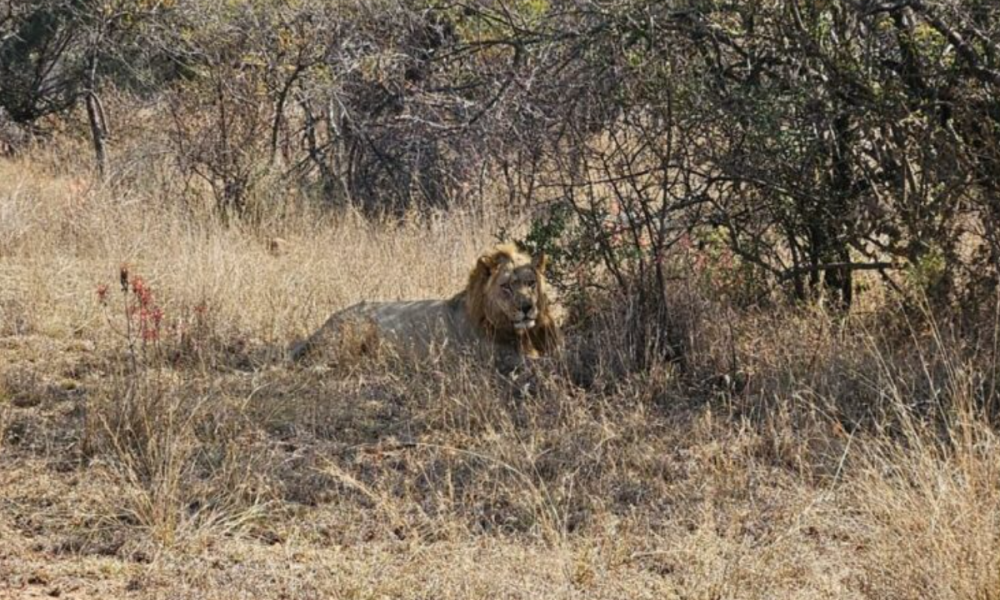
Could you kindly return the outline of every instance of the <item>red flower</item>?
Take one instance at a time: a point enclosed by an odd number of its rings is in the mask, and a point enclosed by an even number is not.
[[[144,307],[139,308],[139,326],[143,340],[150,341],[159,339],[160,333],[160,327],[163,317],[163,311],[158,307]]]
[[[137,276],[132,279],[132,288],[133,292],[139,301],[140,305],[146,308],[150,307],[153,301],[151,289],[147,287],[141,277]]]

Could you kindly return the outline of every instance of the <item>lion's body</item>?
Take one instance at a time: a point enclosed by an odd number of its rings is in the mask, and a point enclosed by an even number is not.
[[[335,313],[305,344],[295,355],[308,348],[331,347],[349,336],[363,348],[376,344],[386,344],[399,351],[420,357],[424,356],[436,346],[449,345],[467,346],[477,341],[477,332],[465,315],[464,305],[454,300],[424,300],[420,301],[386,302],[361,302]]]
[[[319,349],[329,349],[335,356],[349,345],[361,350],[389,345],[397,353],[423,358],[432,352],[459,352],[471,349],[503,354],[533,357],[553,350],[559,341],[558,326],[552,317],[542,274],[544,258],[535,261],[510,247],[505,246],[480,259],[470,276],[467,288],[451,299],[391,302],[361,302],[335,313],[308,339],[292,348],[292,358],[296,360]]]

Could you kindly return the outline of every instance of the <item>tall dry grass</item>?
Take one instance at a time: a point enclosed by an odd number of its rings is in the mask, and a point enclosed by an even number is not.
[[[4,182],[0,220],[0,254],[6,265],[2,301],[12,307],[6,322],[29,318],[31,329],[62,333],[93,325],[93,293],[101,282],[113,282],[122,263],[143,274],[154,288],[168,290],[171,303],[207,304],[226,325],[271,341],[286,340],[291,333],[305,333],[333,309],[362,299],[439,297],[450,294],[462,286],[470,264],[492,242],[493,227],[464,215],[432,218],[429,227],[411,222],[371,223],[351,213],[332,216],[293,197],[284,200],[281,222],[257,227],[226,226],[206,207],[195,208],[177,199],[171,202],[154,194],[98,185],[90,176],[52,176],[28,161],[0,164],[0,181]],[[284,240],[275,253],[270,243],[274,237]]]
[[[358,300],[437,297],[451,295],[502,224],[494,217],[464,213],[379,223],[325,210],[273,188],[275,211],[252,226],[224,224],[205,209],[163,190],[164,174],[100,186],[65,157],[30,157],[0,164],[0,514],[0,532],[16,539],[0,557],[0,573],[24,588],[84,578],[81,590],[94,595],[128,591],[152,597],[424,597],[999,598],[1000,446],[990,417],[996,367],[991,349],[947,328],[947,314],[925,319],[902,313],[881,299],[848,319],[807,308],[738,309],[698,284],[678,284],[670,300],[689,353],[684,370],[667,363],[635,371],[623,347],[621,307],[595,299],[589,319],[570,322],[566,356],[539,366],[528,391],[485,366],[457,359],[417,365],[382,359],[337,369],[301,369],[276,360],[285,344],[321,323],[329,312]],[[132,292],[116,292],[121,264],[148,282],[168,324],[185,324],[187,338],[168,328],[156,341],[128,338],[123,303]],[[107,307],[96,298],[100,284],[109,284]]]

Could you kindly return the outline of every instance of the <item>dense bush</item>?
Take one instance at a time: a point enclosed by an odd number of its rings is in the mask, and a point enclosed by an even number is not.
[[[638,1],[614,3],[560,14],[552,29],[575,34],[551,39],[562,51],[540,68],[550,76],[549,85],[570,95],[532,98],[551,114],[550,173],[566,198],[583,214],[599,206],[614,206],[644,238],[632,236],[656,256],[675,241],[723,234],[736,258],[775,282],[788,283],[799,299],[821,292],[840,305],[851,304],[855,271],[873,269],[897,287],[912,284],[939,300],[948,300],[958,283],[994,287],[998,250],[994,235],[999,168],[997,148],[1000,8],[984,2],[825,2],[671,3]]]
[[[833,306],[850,307],[859,271],[875,271],[890,287],[945,303],[990,293],[997,285],[1000,160],[1000,8],[986,0],[771,2],[614,0],[605,2],[482,2],[456,7],[421,0],[338,3],[315,0],[294,3],[124,0],[36,0],[8,5],[0,17],[0,106],[22,127],[84,103],[99,165],[106,163],[109,125],[99,94],[112,87],[141,96],[157,107],[156,129],[167,133],[182,176],[207,183],[221,212],[236,217],[248,215],[262,181],[281,181],[333,205],[356,205],[371,213],[484,202],[498,196],[518,206],[562,206],[581,237],[575,243],[627,294],[667,287],[664,259],[679,247],[723,247],[742,281],[740,301],[756,303],[778,288],[799,299],[824,298]]]

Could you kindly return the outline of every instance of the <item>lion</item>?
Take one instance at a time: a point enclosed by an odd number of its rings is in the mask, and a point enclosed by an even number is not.
[[[470,273],[466,287],[450,299],[390,302],[361,302],[335,313],[312,336],[290,348],[291,360],[298,361],[325,345],[343,349],[348,338],[361,344],[359,350],[366,351],[376,344],[382,348],[386,343],[398,352],[424,359],[435,350],[466,349],[485,349],[508,358],[515,356],[531,359],[555,352],[563,342],[556,307],[550,300],[551,292],[545,279],[546,257],[543,253],[533,258],[509,244],[503,244],[480,257]]]

